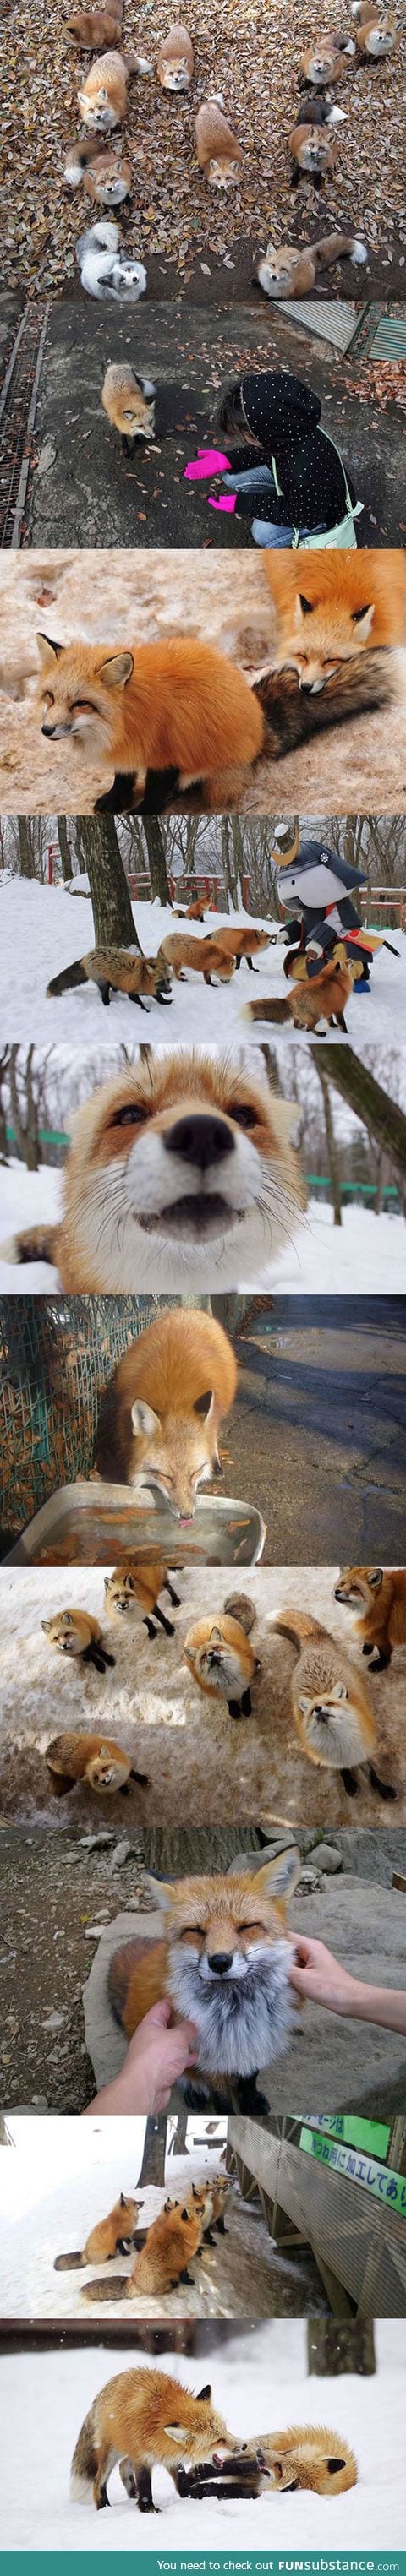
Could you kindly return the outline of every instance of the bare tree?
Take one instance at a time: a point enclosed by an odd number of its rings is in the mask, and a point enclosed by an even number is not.
[[[143,817],[142,830],[146,840],[151,883],[151,890],[154,899],[158,899],[162,906],[171,908],[171,896],[167,878],[164,833],[158,816]]]
[[[72,856],[69,844],[66,817],[58,814],[57,821],[58,839],[62,870],[62,874],[64,883],[70,883],[72,876]]]
[[[327,1148],[335,1226],[342,1227],[342,1207],[340,1178],[339,1157],[334,1127],[329,1081],[315,1048],[313,1054],[322,1091]]]
[[[166,2126],[166,2119],[161,2115],[156,2118],[151,2116],[147,2118],[146,2124],[142,2165],[137,2187],[137,2191],[142,2187],[147,2187],[151,2185],[163,2187],[165,2179]]]
[[[31,822],[30,818],[26,814],[17,818],[20,875],[32,879],[35,875],[35,868]]]
[[[346,1101],[389,1158],[391,1165],[404,1177],[406,1173],[406,1117],[396,1101],[390,1098],[364,1063],[348,1045],[342,1048],[323,1042],[322,1046],[312,1047],[311,1052],[318,1071],[324,1074]]]
[[[9,1071],[10,1106],[18,1152],[28,1170],[34,1171],[38,1169],[41,1159],[41,1152],[39,1134],[39,1107],[34,1078],[34,1049],[33,1045],[28,1049],[24,1069],[24,1111],[22,1105],[18,1078],[19,1070],[19,1047],[15,1045],[10,1048]]]
[[[81,816],[81,838],[89,881],[93,912],[95,943],[97,947],[123,946],[141,948],[134,921],[129,891],[119,845],[114,817],[108,813],[102,816]]]
[[[322,2377],[354,2373],[364,2376],[373,2374],[376,2368],[373,2320],[364,2318],[343,2321],[330,2317],[310,2319],[307,2330],[308,2362],[309,2374]]]

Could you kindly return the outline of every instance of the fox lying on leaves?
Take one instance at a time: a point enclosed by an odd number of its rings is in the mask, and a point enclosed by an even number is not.
[[[191,2083],[186,2075],[180,2085],[191,2108],[211,2101],[220,2110],[234,2102],[239,2109],[256,2114],[269,2111],[269,2102],[256,2086],[257,2071],[268,2066],[286,2049],[294,2026],[295,2009],[288,1977],[289,1946],[286,1922],[286,1900],[300,1876],[299,1853],[291,1845],[270,1862],[218,1876],[191,1877],[177,1882],[150,1881],[154,1896],[164,1916],[164,1936],[155,1942],[138,1937],[124,1944],[112,1958],[107,1987],[113,2011],[129,2041],[153,2004],[169,1993],[175,2021],[185,2017],[195,2024],[199,2054]]]

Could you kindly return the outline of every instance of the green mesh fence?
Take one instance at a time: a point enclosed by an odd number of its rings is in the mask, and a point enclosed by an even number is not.
[[[131,1340],[152,1320],[160,1301],[153,1297],[75,1296],[71,1298],[5,1298],[0,1301],[0,1513],[3,1530],[18,1534],[56,1489],[74,1480],[78,1474],[88,1476],[92,1464],[100,1398],[107,1380]],[[167,1298],[165,1306],[177,1305],[177,1298]]]

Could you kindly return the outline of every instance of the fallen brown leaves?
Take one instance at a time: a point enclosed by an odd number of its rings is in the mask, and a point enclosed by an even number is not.
[[[121,226],[129,246],[148,260],[148,252],[175,260],[181,281],[187,283],[195,259],[208,276],[212,257],[231,269],[237,244],[244,238],[259,248],[270,238],[305,240],[323,228],[357,229],[382,248],[390,288],[391,241],[406,241],[404,154],[400,132],[404,48],[378,70],[354,72],[351,62],[338,94],[350,121],[340,129],[338,169],[317,206],[307,186],[291,198],[286,140],[298,103],[297,57],[316,30],[318,0],[302,0],[297,49],[292,39],[292,14],[287,0],[273,0],[267,11],[262,0],[216,0],[190,0],[185,13],[195,47],[195,75],[191,90],[185,97],[164,98],[154,73],[131,84],[127,148],[145,146],[145,165],[134,162],[134,193],[130,213]],[[7,90],[2,119],[6,207],[3,233],[2,284],[16,290],[24,282],[43,292],[61,292],[77,281],[74,244],[93,214],[84,190],[69,192],[62,178],[66,144],[79,127],[76,95],[80,72],[89,67],[90,57],[75,55],[66,36],[63,0],[23,0],[9,18],[7,33]],[[201,99],[218,90],[245,152],[241,181],[226,198],[208,189],[196,166],[193,119]],[[134,45],[155,63],[158,43],[174,17],[173,0],[156,10],[154,0],[126,1],[124,47]]]

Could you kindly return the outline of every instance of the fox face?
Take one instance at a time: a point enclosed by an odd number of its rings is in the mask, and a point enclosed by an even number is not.
[[[86,1641],[86,1629],[78,1623],[74,1612],[67,1610],[47,1619],[41,1621],[41,1626],[49,1641],[57,1650],[66,1655],[74,1656],[80,1654]]]
[[[289,666],[297,671],[301,687],[318,691],[341,665],[373,647],[392,646],[403,641],[406,598],[406,564],[399,549],[380,558],[375,550],[347,554],[334,550],[310,554],[300,547],[294,556],[266,553],[266,573],[277,610],[279,623],[277,667]]]
[[[236,1277],[258,1277],[288,1230],[296,1231],[303,1202],[301,1173],[291,1138],[297,1115],[296,1107],[273,1096],[257,1074],[240,1069],[239,1059],[195,1052],[169,1053],[132,1066],[101,1089],[80,1113],[75,1128],[65,1187],[67,1244],[75,1248],[76,1286],[116,1291],[131,1289],[135,1275],[138,1288],[184,1289],[186,1276],[193,1287],[233,1286]],[[193,1468],[208,1473],[207,1432],[195,1422]],[[138,1436],[148,1434],[148,1464],[151,1460],[150,1434],[158,1434],[158,1417],[145,1413],[132,1424]],[[155,1438],[153,1465],[165,1484],[166,1464]],[[254,945],[267,947],[267,933],[259,933]]]
[[[221,1476],[222,1472],[218,1453],[216,1424],[217,1414],[215,1398],[209,1389],[207,1395],[199,1399],[188,1419],[167,1411],[164,1422],[145,1402],[137,1400],[131,1408],[131,1419],[136,1447],[132,1483],[157,1489],[181,1522],[186,1523],[193,1518],[198,1492],[203,1484]]]
[[[157,1903],[164,1913],[168,1950],[167,1986],[180,2016],[193,2019],[199,2034],[199,2057],[208,2071],[249,2075],[269,2063],[285,2044],[294,2017],[287,1974],[289,1946],[286,1936],[285,1899],[296,1883],[300,1869],[298,1853],[291,1847],[257,1871],[168,1883],[151,1881]]]
[[[121,678],[125,679],[124,665],[128,665],[128,675],[132,669],[132,655],[123,653],[106,658],[105,654],[81,643],[65,647],[40,634],[37,638],[41,670],[40,691],[42,715],[41,730],[46,739],[57,740],[73,735],[88,752],[105,753],[109,748],[112,726],[112,704],[111,691],[120,684],[119,665]]]
[[[374,1602],[382,1587],[383,1579],[383,1569],[377,1568],[350,1567],[340,1569],[339,1583],[335,1586],[334,1596],[336,1600],[354,1611],[367,1608]]]
[[[261,1667],[244,1633],[233,1618],[225,1618],[210,1626],[207,1622],[197,1623],[187,1634],[184,1647],[185,1660],[203,1688],[221,1693],[227,1698],[238,1698]]]
[[[142,1620],[143,1612],[135,1577],[123,1568],[110,1576],[105,1577],[104,1589],[106,1606],[114,1616],[137,1615]]]
[[[126,1782],[131,1768],[130,1757],[113,1753],[111,1745],[101,1744],[97,1754],[88,1762],[86,1774],[88,1785],[97,1793],[114,1793]]]

